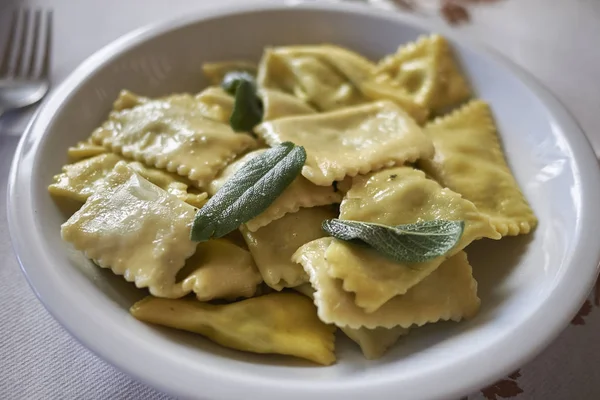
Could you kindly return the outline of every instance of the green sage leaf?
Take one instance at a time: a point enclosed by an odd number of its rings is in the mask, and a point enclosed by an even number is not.
[[[290,142],[285,142],[268,150],[245,163],[196,214],[190,235],[191,240],[201,242],[224,236],[267,209],[272,202],[285,190],[300,173],[306,159],[305,149]]]
[[[262,121],[263,111],[262,103],[259,97],[257,96],[254,84],[246,80],[240,80],[236,87],[234,104],[231,116],[230,117],[230,127],[236,132],[251,132],[254,127]]]
[[[435,220],[396,226],[387,226],[379,224],[357,221],[334,219],[323,221],[322,227],[328,234],[340,240],[363,243],[371,247],[384,256],[399,263],[416,263],[428,261],[447,253],[459,242],[464,230],[464,221]]]

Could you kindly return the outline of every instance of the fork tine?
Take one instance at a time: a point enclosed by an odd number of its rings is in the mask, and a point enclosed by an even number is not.
[[[50,73],[52,38],[52,29],[53,21],[52,23],[53,11],[49,10],[46,14],[46,28],[45,43],[43,51],[43,60],[41,70],[41,78],[47,78]]]
[[[15,9],[12,16],[8,39],[6,43],[4,53],[2,57],[0,68],[0,77],[4,76],[8,76],[10,72],[12,54],[13,52],[13,46],[16,39],[16,33],[18,28],[18,24],[19,14],[18,9]]]
[[[34,19],[34,29],[31,47],[31,57],[28,70],[27,69],[26,76],[28,78],[34,78],[36,67],[36,60],[38,59],[37,54],[39,53],[38,48],[38,42],[40,33],[41,15],[41,10],[35,10]]]
[[[26,55],[27,43],[28,36],[29,18],[30,13],[29,9],[25,9],[22,14],[20,32],[20,43],[17,49],[17,60],[15,66],[15,75],[22,73],[25,69],[24,63],[27,63],[24,60]]]

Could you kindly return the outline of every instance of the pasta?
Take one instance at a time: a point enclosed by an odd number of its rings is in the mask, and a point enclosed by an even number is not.
[[[301,266],[291,260],[293,253],[301,246],[311,241],[325,236],[325,232],[321,229],[321,225],[324,220],[335,217],[336,213],[329,207],[313,207],[311,208],[303,208],[296,212],[288,214],[255,232],[242,228],[242,233],[266,284],[277,290],[281,290],[285,287],[294,287],[308,281],[307,276]]]
[[[79,142],[74,146],[69,147],[67,152],[70,162],[75,162],[83,160],[87,158],[93,157],[107,152],[107,149],[101,146],[95,144],[90,140]]]
[[[216,299],[234,300],[243,297],[252,297],[256,292],[257,287],[263,280],[258,272],[251,254],[246,250],[237,246],[231,242],[222,239],[218,239],[198,244],[195,254],[187,260],[183,269],[177,274],[183,278],[180,284],[184,292],[194,292],[198,300],[205,301]]]
[[[208,337],[219,344],[236,349],[258,353],[271,353],[293,355],[324,365],[330,365],[335,361],[334,346],[334,328],[323,323],[316,316],[312,302],[304,296],[292,293],[274,293],[226,305],[211,305],[192,300],[182,299],[177,300],[148,297],[131,306],[131,314],[140,320],[198,333]],[[289,313],[290,308],[295,312]]]
[[[320,319],[326,323],[330,323],[342,327],[374,329],[380,327],[386,328],[419,326],[441,320],[452,320],[456,321],[473,316],[478,310],[480,302],[476,294],[477,284],[472,275],[471,267],[468,263],[465,252],[461,252],[450,258],[421,282],[402,295],[395,296],[374,312],[368,312],[356,305],[352,294],[343,289],[341,280],[331,277],[329,263],[326,259],[326,252],[333,240],[329,238],[323,238],[311,242],[303,246],[294,254],[293,259],[302,264],[315,291],[314,297]]]
[[[477,100],[471,102],[448,116],[437,119],[427,125],[426,132],[433,139],[436,149],[436,156],[430,160],[419,160],[419,166],[441,184],[459,193],[466,199],[472,201],[480,212],[489,217],[492,224],[502,236],[525,234],[530,232],[538,221],[521,192],[505,160],[497,134],[494,122],[488,105],[482,101]]]
[[[393,101],[419,122],[423,122],[427,115],[427,109],[417,104],[406,93],[384,91],[372,78],[376,67],[372,62],[349,50],[333,45],[320,45],[318,46],[290,46],[270,49],[265,52],[259,68],[259,84],[266,89],[273,89],[288,93],[314,106],[321,111],[328,111],[340,108],[367,103],[376,100],[388,100]]]
[[[407,162],[413,162],[419,158],[430,158],[433,153],[432,143],[406,113],[391,102],[377,102],[371,104],[347,108],[337,111],[312,115],[289,117],[263,123],[254,129],[269,145],[290,141],[305,147],[307,152],[307,160],[302,172],[303,176],[317,185],[330,186],[335,180],[341,180],[346,176],[352,176]]]
[[[183,297],[186,293],[174,284],[177,273],[185,264],[185,260],[196,251],[196,243],[189,240],[190,228],[195,212],[193,207],[183,202],[142,178],[123,162],[118,162],[112,173],[107,176],[104,189],[90,196],[80,210],[61,226],[61,233],[64,240],[73,244],[75,248],[82,251],[100,267],[109,268],[117,275],[123,275],[126,280],[135,283],[138,288],[148,288],[153,295],[174,298]]]
[[[72,164],[64,165],[62,173],[54,177],[54,183],[49,186],[48,190],[53,196],[64,197],[83,203],[94,193],[102,190],[106,182],[106,178],[112,171],[116,164],[125,159],[112,153],[105,153]],[[191,188],[192,183],[179,176],[160,170],[148,168],[138,162],[128,162],[129,167],[147,180],[195,207],[202,207],[208,195],[204,192],[194,193]]]
[[[263,89],[260,93],[263,105],[263,121],[268,121],[277,119],[288,116],[311,114],[315,114],[316,110],[311,107],[304,101],[294,96],[279,91],[267,89]]]
[[[229,126],[205,117],[202,112],[206,105],[190,95],[174,95],[164,99],[146,100],[133,108],[112,112],[107,122],[92,134],[93,141],[129,158],[133,158],[150,166],[176,173],[197,182],[200,187],[208,183],[227,163],[246,150],[256,146],[256,142],[250,136],[234,133]]]
[[[376,359],[382,357],[387,351],[391,347],[403,336],[408,334],[409,330],[398,326],[391,328],[378,327],[373,329],[368,329],[363,327],[354,329],[355,328],[343,327],[339,329],[349,338],[358,344],[365,358],[370,359]],[[294,288],[299,292],[314,300],[314,290],[310,284],[306,283]]]
[[[376,67],[374,81],[382,86],[406,93],[417,104],[438,113],[449,107],[466,100],[471,96],[471,91],[467,82],[453,57],[450,47],[445,38],[438,35],[432,35],[427,37],[421,37],[418,41],[399,48],[397,53],[383,58]]]
[[[247,352],[293,356],[326,366],[336,362],[334,334],[338,328],[359,346],[365,358],[374,360],[385,355],[405,335],[428,335],[417,327],[442,321],[459,321],[476,316],[480,306],[477,283],[466,255],[473,240],[531,233],[538,222],[509,168],[489,105],[475,98],[447,39],[434,34],[404,45],[376,62],[335,44],[266,47],[258,64],[234,59],[203,64],[198,81],[209,83],[200,92],[178,93],[152,98],[121,90],[106,121],[90,135],[67,150],[69,162],[47,188],[63,213],[73,213],[61,227],[61,238],[96,263],[150,294],[128,310],[140,321],[197,333],[220,345]]]
[[[234,98],[226,92],[221,87],[209,87],[195,96],[198,101],[201,108],[200,110],[201,114],[207,118],[224,123],[228,123],[234,104]]]
[[[485,237],[499,240],[500,236],[494,229],[487,218],[479,213],[473,204],[448,189],[443,188],[434,181],[426,178],[424,173],[409,167],[398,167],[368,175],[356,177],[340,207],[340,219],[364,221],[393,226],[434,219],[465,220],[465,228],[461,239],[451,252],[446,255],[426,262],[411,264],[399,264],[387,259],[371,250],[344,242],[334,241],[328,249],[326,255],[329,265],[328,273],[334,278],[341,279],[345,291],[354,292],[356,304],[369,312],[375,311],[394,296],[401,295],[432,273],[445,259],[461,250],[474,240]]]

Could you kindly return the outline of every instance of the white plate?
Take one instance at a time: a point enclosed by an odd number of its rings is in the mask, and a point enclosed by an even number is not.
[[[543,349],[569,322],[596,279],[600,250],[597,232],[600,221],[600,176],[595,156],[579,127],[551,95],[523,72],[487,50],[421,20],[403,15],[341,5],[313,5],[290,7],[267,5],[238,7],[199,15],[138,30],[105,47],[80,66],[50,97],[23,138],[15,158],[10,179],[8,213],[13,244],[29,282],[49,311],[72,335],[115,366],[162,390],[187,398],[226,399],[250,398],[299,400],[312,399],[455,399],[513,371]],[[181,91],[197,91],[205,85],[200,70],[202,62],[235,58],[258,58],[265,45],[331,42],[350,47],[374,59],[395,50],[398,45],[435,30],[449,37],[479,97],[490,102],[498,122],[509,163],[541,223],[532,235],[492,242],[480,241],[468,249],[480,287],[482,310],[474,320],[461,323],[443,323],[416,329],[381,360],[365,361],[356,347],[342,337],[338,342],[338,364],[324,368],[282,357],[251,355],[225,349],[194,335],[144,325],[129,316],[127,309],[142,293],[109,272],[97,268],[62,242],[58,230],[65,219],[45,190],[66,159],[66,147],[86,137],[106,116],[119,90],[124,87],[149,96]]]

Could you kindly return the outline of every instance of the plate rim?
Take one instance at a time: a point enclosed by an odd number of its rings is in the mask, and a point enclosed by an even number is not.
[[[30,197],[30,193],[20,193],[18,182],[30,176],[30,171],[23,172],[24,160],[31,159],[44,136],[45,124],[53,119],[57,110],[87,78],[88,74],[99,69],[114,57],[147,40],[184,26],[234,14],[296,9],[318,11],[328,11],[355,14],[359,13],[417,27],[434,32],[438,32],[499,64],[519,79],[562,126],[568,126],[570,143],[575,159],[574,164],[580,166],[578,178],[587,184],[580,188],[582,214],[589,213],[590,218],[576,222],[581,232],[593,233],[593,224],[600,225],[600,213],[593,209],[593,204],[600,204],[600,168],[588,138],[564,105],[531,75],[498,53],[433,21],[398,12],[393,13],[363,5],[340,3],[287,3],[264,1],[259,3],[222,6],[218,9],[201,9],[188,15],[155,22],[134,30],[110,43],[93,54],[77,67],[42,104],[30,122],[17,148],[11,166],[7,191],[7,208],[8,226],[14,253],[31,288],[49,313],[78,341],[91,351],[117,368],[159,390],[187,398],[196,396],[198,392],[195,388],[179,387],[156,371],[140,368],[135,363],[116,356],[107,346],[95,341],[93,332],[88,332],[58,309],[52,290],[39,275],[31,274],[27,266],[34,258],[32,250],[24,248],[24,240],[28,235],[25,227],[19,223],[24,218],[33,219],[34,210],[15,206]],[[493,369],[479,369],[466,366],[442,373],[444,384],[424,386],[423,391],[405,393],[432,400],[458,397],[482,387],[520,367],[538,354],[560,334],[578,310],[592,288],[600,270],[600,245],[593,242],[590,235],[582,235],[581,240],[575,244],[573,260],[569,263],[585,266],[585,279],[579,277],[563,276],[546,300],[528,321],[496,343],[494,349],[510,342],[514,336],[541,322],[546,325],[546,333],[534,338],[521,338],[520,343],[529,343],[526,351],[519,355],[514,355],[512,350],[499,353]],[[220,399],[234,399],[238,393],[260,393],[267,400],[285,396],[292,400],[321,395],[329,399],[352,399],[367,394],[395,394],[394,382],[378,382],[379,390],[373,393],[372,384],[349,385],[345,388],[331,388],[316,382],[312,388],[303,388],[302,393],[294,393],[293,389],[282,387],[269,380],[251,381],[242,374],[230,378],[209,376],[215,387],[211,388],[204,387],[205,393]],[[564,317],[544,321],[543,310],[551,309]],[[565,286],[578,295],[569,297],[565,296]],[[473,373],[466,379],[459,376],[469,371]]]

